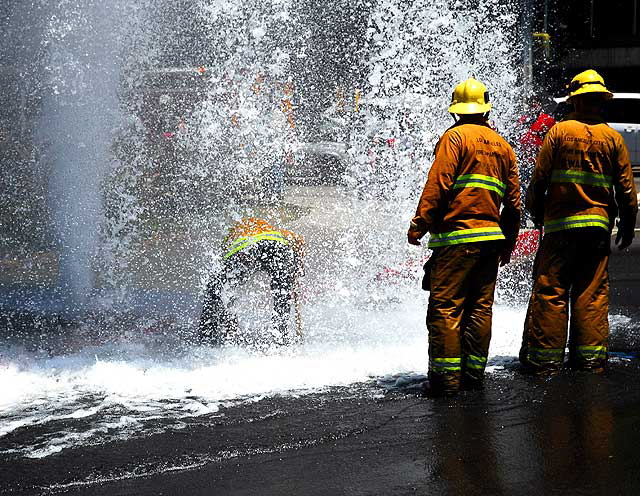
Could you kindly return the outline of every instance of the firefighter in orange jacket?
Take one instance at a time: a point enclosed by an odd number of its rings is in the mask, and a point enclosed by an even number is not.
[[[538,156],[526,197],[526,206],[538,227],[544,226],[544,233],[534,269],[534,282],[526,319],[520,359],[526,370],[536,373],[554,373],[562,367],[567,339],[567,323],[570,306],[569,365],[573,368],[596,371],[604,370],[607,358],[608,320],[608,262],[611,232],[617,215],[620,219],[616,241],[620,250],[632,243],[637,211],[637,199],[628,151],[620,134],[608,126],[601,117],[602,104],[612,96],[600,75],[591,69],[576,75],[569,87],[569,100],[575,110],[549,131]]]
[[[435,158],[408,233],[408,242],[417,246],[427,232],[431,233],[429,245],[433,250],[429,272],[424,275],[430,279],[430,293],[427,316],[429,339],[429,395],[453,394],[460,388],[481,388],[491,335],[492,306],[499,262],[508,263],[517,237],[521,212],[518,174],[515,155],[510,145],[488,125],[488,113],[491,108],[486,86],[472,77],[456,86],[449,112],[459,116],[457,123],[444,133],[436,147]]]
[[[294,296],[296,279],[303,274],[304,237],[293,232],[276,228],[263,219],[249,217],[236,222],[230,229],[223,243],[223,254],[218,268],[211,277],[207,287],[200,323],[200,336],[213,344],[221,344],[237,330],[237,321],[223,301],[222,294],[225,287],[234,287],[245,282],[253,274],[260,271],[266,272],[271,278],[270,287],[273,301],[272,324],[273,328],[279,336],[279,344],[286,344],[291,341],[288,331],[291,303]]]

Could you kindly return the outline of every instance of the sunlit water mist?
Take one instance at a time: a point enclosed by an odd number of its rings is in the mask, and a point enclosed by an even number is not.
[[[453,122],[447,111],[453,89],[458,82],[473,76],[487,84],[493,106],[490,118],[493,124],[507,139],[511,138],[527,88],[523,58],[527,36],[519,24],[521,3],[517,1],[484,0],[477,2],[451,2],[443,0],[432,2],[405,2],[401,0],[381,0],[372,11],[367,28],[368,76],[365,86],[363,110],[356,117],[351,128],[351,155],[354,159],[344,179],[362,200],[362,211],[374,210],[387,216],[370,237],[377,252],[375,259],[393,264],[399,255],[414,258],[419,257],[415,248],[407,245],[405,237],[408,220],[413,216],[419,195],[425,182],[437,140]]]
[[[0,347],[0,382],[10,387],[0,398],[0,438],[3,450],[33,457],[47,456],[69,447],[146,434],[160,428],[179,428],[186,417],[222,414],[220,406],[280,394],[300,394],[324,388],[398,375],[424,374],[427,362],[426,295],[419,290],[420,260],[427,252],[406,246],[405,231],[426,173],[435,140],[448,125],[446,107],[453,84],[473,73],[490,87],[502,130],[514,115],[510,105],[519,93],[518,67],[511,54],[518,52],[513,16],[501,2],[485,0],[472,10],[455,3],[382,1],[372,7],[362,63],[367,65],[368,79],[362,82],[363,111],[348,118],[352,163],[344,177],[346,187],[287,191],[283,202],[299,213],[279,220],[307,237],[308,252],[303,304],[304,342],[289,348],[211,348],[192,344],[199,306],[194,302],[176,319],[125,322],[107,319],[97,335],[90,323],[65,335],[63,352],[43,346],[38,352],[18,342]],[[171,235],[184,234],[186,249],[166,258],[162,270],[181,272],[190,264],[197,268],[173,286],[195,299],[207,276],[207,250],[212,257],[226,221],[246,212],[247,198],[278,204],[281,159],[297,145],[299,128],[293,128],[281,100],[297,95],[290,95],[290,52],[298,27],[288,1],[238,2],[200,2],[193,21],[206,42],[217,49],[209,59],[188,62],[190,66],[203,64],[207,79],[206,96],[195,110],[184,117],[187,133],[176,133],[171,200],[179,214],[168,223]],[[73,259],[85,269],[89,266],[103,199],[97,189],[108,168],[99,164],[84,184],[86,155],[78,141],[100,150],[98,160],[108,160],[109,121],[92,122],[85,141],[81,130],[60,138],[61,156],[75,150],[71,167],[60,178],[60,209],[67,242],[83,256]],[[159,287],[164,275],[150,277],[144,253],[136,267],[127,265],[128,249],[144,251],[133,242],[121,244],[140,215],[152,226],[149,212],[159,204],[147,199],[147,211],[137,206],[138,182],[145,155],[125,154],[130,160],[112,177],[125,179],[115,189],[115,221],[105,229],[107,247],[112,243],[110,263],[119,284],[134,284],[133,272],[147,272],[135,281],[141,293]],[[501,365],[495,358],[516,356],[524,311],[506,303],[496,306],[491,366]],[[119,52],[104,55],[111,86],[97,103],[116,110],[114,72],[121,62]],[[73,205],[73,184],[87,186],[90,232],[77,228],[83,201]],[[64,269],[79,296],[92,286],[87,275],[75,275],[81,268]],[[398,267],[409,272],[408,279],[384,277],[385,269]],[[95,83],[82,89],[82,100],[90,105]],[[152,227],[146,243],[151,244],[159,228]],[[29,426],[43,427],[44,434],[30,433]],[[88,107],[73,112],[86,117]],[[79,182],[64,182],[70,174]],[[72,52],[78,48],[69,37]],[[158,94],[154,106],[163,103]]]
[[[50,6],[47,13],[48,24],[42,39],[47,49],[43,102],[40,119],[39,132],[42,155],[41,166],[51,169],[48,194],[60,249],[60,276],[59,285],[66,301],[65,310],[74,314],[85,306],[94,285],[93,259],[98,248],[100,229],[103,222],[102,182],[108,173],[113,157],[110,149],[115,132],[122,121],[118,93],[122,63],[121,59],[125,33],[120,31],[120,15],[125,13],[119,3],[87,2],[76,5]]]

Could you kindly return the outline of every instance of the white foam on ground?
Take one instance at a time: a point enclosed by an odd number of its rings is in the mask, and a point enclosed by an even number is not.
[[[424,293],[416,291],[410,301],[388,307],[349,309],[348,314],[332,304],[317,304],[306,313],[306,338],[303,344],[272,350],[266,353],[234,347],[220,349],[186,345],[181,349],[171,342],[150,349],[144,344],[128,342],[88,348],[66,356],[50,357],[16,348],[0,349],[0,381],[3,385],[3,393],[0,397],[0,438],[7,440],[22,427],[48,424],[49,434],[25,446],[9,448],[30,457],[48,456],[67,447],[141,434],[145,429],[144,422],[153,419],[174,419],[215,414],[223,404],[254,400],[277,394],[304,394],[332,386],[346,385],[387,375],[427,373],[427,337],[424,322],[426,309]],[[521,337],[523,310],[499,306],[495,310],[491,355],[516,355]]]

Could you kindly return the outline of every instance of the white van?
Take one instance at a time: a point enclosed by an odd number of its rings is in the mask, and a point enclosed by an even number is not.
[[[604,118],[612,128],[621,133],[629,150],[631,161],[634,171],[634,176],[640,174],[640,93],[615,93],[614,98],[607,102],[604,112]]]

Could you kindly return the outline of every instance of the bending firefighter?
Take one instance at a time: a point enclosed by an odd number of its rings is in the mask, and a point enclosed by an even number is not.
[[[515,155],[509,144],[488,125],[488,116],[491,106],[486,88],[481,82],[471,78],[456,85],[449,111],[459,116],[457,123],[444,133],[436,147],[435,158],[408,233],[408,242],[417,246],[425,233],[431,233],[429,247],[433,249],[430,267],[425,274],[430,287],[427,321],[429,337],[429,387],[426,393],[431,395],[452,394],[460,388],[481,388],[490,344],[493,300],[499,262],[508,263],[517,237],[521,212],[518,174]]]
[[[568,100],[575,110],[549,131],[538,156],[526,197],[526,205],[537,227],[544,227],[544,234],[534,269],[534,282],[526,319],[520,359],[526,369],[535,373],[556,372],[562,367],[567,339],[567,327],[570,306],[569,341],[569,365],[574,368],[603,371],[607,360],[609,287],[608,280],[608,265],[611,232],[617,215],[619,220],[616,242],[622,250],[633,241],[637,207],[637,200],[628,151],[620,134],[608,126],[600,116],[604,101],[612,97],[600,75],[591,69],[577,75],[570,84]]]
[[[296,280],[303,274],[303,261],[304,237],[289,231],[275,228],[264,220],[256,218],[244,218],[232,226],[223,243],[223,255],[219,268],[212,276],[207,287],[200,323],[200,336],[214,344],[220,344],[237,332],[237,320],[223,300],[222,294],[225,288],[234,288],[245,282],[255,273],[261,271],[270,275],[270,287],[273,304],[271,323],[280,344],[287,344],[292,340],[288,333],[292,299],[296,302],[297,335],[301,335],[301,324],[297,306]]]

